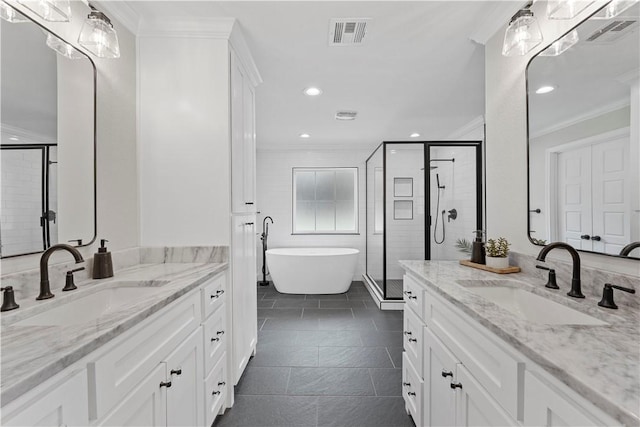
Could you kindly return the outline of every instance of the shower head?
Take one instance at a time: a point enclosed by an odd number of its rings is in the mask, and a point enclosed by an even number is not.
[[[430,170],[433,170],[439,168],[436,166],[430,166]]]

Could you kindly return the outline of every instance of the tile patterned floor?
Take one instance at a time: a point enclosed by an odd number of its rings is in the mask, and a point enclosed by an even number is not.
[[[272,427],[297,426],[392,427],[415,426],[406,413],[401,395],[402,311],[381,311],[376,307],[362,282],[353,282],[348,293],[333,295],[291,295],[278,293],[272,286],[258,288],[258,346],[256,356],[251,359],[237,387],[234,407],[215,420],[214,427],[249,426]]]

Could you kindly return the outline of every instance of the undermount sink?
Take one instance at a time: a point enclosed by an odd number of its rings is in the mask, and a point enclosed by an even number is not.
[[[78,325],[96,321],[98,319],[114,313],[120,310],[125,306],[142,300],[160,291],[157,287],[113,287],[115,288],[104,289],[78,299],[73,300],[39,314],[15,323],[16,326],[59,326]]]
[[[477,286],[470,286],[470,281],[465,281],[464,285],[471,292],[497,305],[524,320],[539,324],[560,325],[589,325],[598,326],[606,325],[608,324],[596,318],[522,289],[509,286],[498,286],[495,281],[475,281]],[[520,282],[508,280],[502,282],[508,282],[512,285]]]

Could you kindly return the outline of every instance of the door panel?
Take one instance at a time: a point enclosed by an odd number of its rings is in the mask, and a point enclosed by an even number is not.
[[[592,228],[591,197],[591,150],[589,146],[579,149],[559,153],[557,161],[558,169],[558,226],[559,240],[568,243],[577,249],[592,250],[592,240],[580,237],[586,235],[591,235]]]

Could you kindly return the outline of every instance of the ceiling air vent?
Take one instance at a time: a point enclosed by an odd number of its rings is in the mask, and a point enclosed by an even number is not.
[[[625,18],[613,21],[596,30],[586,38],[586,42],[609,43],[615,42],[638,28],[638,19],[634,18]]]
[[[342,121],[351,120],[355,120],[357,113],[356,111],[338,111],[337,113],[336,111],[335,119],[338,120],[344,120]]]
[[[365,38],[369,18],[335,18],[330,20],[329,35],[329,46],[338,46],[359,45],[363,43]]]

